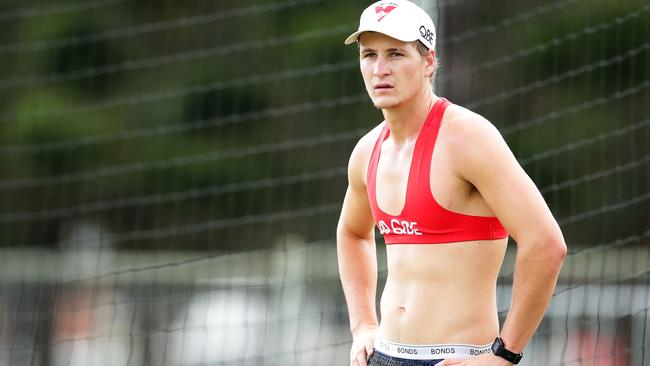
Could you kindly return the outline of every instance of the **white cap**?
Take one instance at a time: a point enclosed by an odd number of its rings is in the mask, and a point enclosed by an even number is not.
[[[411,2],[406,0],[393,0],[389,1],[379,1],[371,5],[364,10],[360,18],[360,22],[358,30],[352,34],[345,40],[345,44],[351,44],[358,40],[360,34],[367,31],[378,32],[404,42],[420,41],[430,50],[435,49],[436,35],[435,28],[433,22],[429,16],[423,9]]]

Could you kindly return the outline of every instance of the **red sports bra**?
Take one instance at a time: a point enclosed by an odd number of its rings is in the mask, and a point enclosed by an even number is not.
[[[385,124],[372,152],[366,177],[368,197],[374,219],[380,233],[384,235],[385,244],[431,244],[480,240],[490,240],[504,238],[509,235],[496,217],[475,216],[452,212],[439,205],[433,196],[430,187],[430,177],[431,159],[443,115],[446,108],[452,103],[441,97],[435,104],[430,112],[424,125],[419,133],[415,145],[409,174],[404,208],[398,216],[393,216],[382,211],[378,206],[376,199],[376,173],[381,151],[381,145],[391,133]]]

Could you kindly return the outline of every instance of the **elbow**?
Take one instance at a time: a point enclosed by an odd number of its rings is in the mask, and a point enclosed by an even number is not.
[[[367,232],[359,232],[359,230],[355,230],[348,225],[341,221],[339,221],[336,231],[336,235],[337,247],[345,246],[350,244],[369,243],[374,244],[374,236],[373,227],[370,227]]]
[[[553,272],[560,270],[568,251],[562,234],[559,229],[544,233],[534,237],[522,238],[521,241],[514,240],[518,243],[518,250],[522,250],[521,254],[526,257],[537,261],[541,261]]]
[[[337,242],[339,245],[343,242],[344,242],[346,238],[350,236],[349,232],[342,223],[340,220],[339,222],[336,229],[336,236]]]
[[[547,247],[547,251],[550,263],[554,264],[558,269],[561,267],[567,255],[568,251],[566,244],[563,237],[561,233],[550,236],[545,242],[545,246]]]
[[[555,250],[554,256],[553,257],[558,269],[561,268],[562,265],[567,255],[567,249],[566,245],[562,240],[561,244],[559,244]]]
[[[349,228],[345,227],[347,226],[340,222],[337,226],[336,232],[336,236],[337,246],[341,246],[344,245],[349,242],[354,238],[354,235]]]

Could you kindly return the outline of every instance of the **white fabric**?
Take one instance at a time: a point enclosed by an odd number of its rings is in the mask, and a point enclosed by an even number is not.
[[[446,344],[424,345],[416,345],[396,343],[380,338],[375,338],[374,348],[378,351],[389,356],[406,359],[419,360],[448,359],[464,359],[488,353],[492,353],[491,348],[491,343],[484,346],[464,344]]]
[[[394,0],[390,1],[379,1],[367,7],[361,15],[358,30],[352,34],[345,40],[345,44],[350,44],[358,40],[360,34],[367,31],[372,31],[381,33],[404,42],[410,42],[419,40],[430,50],[435,49],[436,37],[435,28],[433,22],[427,13],[423,9],[411,2],[406,0]]]

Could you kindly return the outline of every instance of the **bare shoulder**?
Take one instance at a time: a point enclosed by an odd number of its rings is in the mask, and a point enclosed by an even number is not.
[[[444,122],[442,127],[446,142],[450,143],[452,147],[456,147],[467,148],[468,143],[479,143],[483,141],[490,142],[496,140],[503,140],[499,131],[492,123],[482,116],[459,105],[450,105],[445,113]]]
[[[379,136],[383,127],[384,123],[382,122],[359,139],[351,154],[348,165],[348,175],[351,185],[359,187],[359,185],[365,185],[365,177],[368,165],[375,143]]]
[[[459,175],[470,181],[477,178],[477,173],[481,171],[483,167],[489,166],[498,169],[514,169],[519,170],[519,164],[499,131],[492,123],[482,116],[461,106],[454,105],[449,107],[445,115],[441,133],[445,150],[452,162],[455,170]]]
[[[448,108],[449,116],[446,111],[441,132],[444,137],[445,152],[450,160],[457,176],[474,185],[484,200],[513,238],[520,245],[534,245],[540,243],[555,243],[560,249],[565,248],[561,232],[539,190],[521,166],[495,126],[480,115],[458,106]]]

